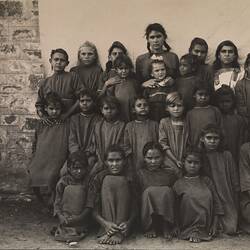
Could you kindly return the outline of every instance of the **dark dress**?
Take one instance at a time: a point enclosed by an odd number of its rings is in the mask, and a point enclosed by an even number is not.
[[[84,85],[84,87],[93,91],[97,93],[98,92],[102,90],[103,86],[103,82],[102,77],[103,71],[100,65],[96,64],[92,64],[92,65],[85,66],[87,65],[82,65],[76,66],[70,69],[71,72],[76,72]]]

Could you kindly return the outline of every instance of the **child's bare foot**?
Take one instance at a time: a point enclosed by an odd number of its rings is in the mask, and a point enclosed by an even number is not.
[[[156,230],[152,228],[150,230],[145,232],[144,235],[145,237],[150,238],[156,238],[157,236]]]
[[[166,240],[171,241],[173,237],[172,232],[170,231],[168,223],[164,223],[163,228],[163,236]]]
[[[106,244],[112,245],[121,244],[122,240],[123,242],[124,237],[125,236],[120,233],[117,233],[115,234],[108,239]]]
[[[109,238],[111,237],[106,234],[105,234],[99,238],[98,241],[99,244],[108,244],[108,242]]]
[[[190,237],[189,240],[190,242],[195,243],[200,243],[201,241],[201,239],[197,237]]]

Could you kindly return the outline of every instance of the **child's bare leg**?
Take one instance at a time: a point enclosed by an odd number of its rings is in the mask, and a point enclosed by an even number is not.
[[[152,217],[152,224],[149,229],[150,230],[147,230],[144,234],[145,237],[150,238],[156,238],[158,236],[157,233],[157,216],[153,214]]]
[[[124,239],[125,236],[121,233],[116,233],[107,240],[107,244],[112,245],[121,244]]]
[[[173,234],[172,236],[171,228],[170,224],[168,222],[164,221],[163,224],[163,236],[165,239],[169,241],[172,240]]]

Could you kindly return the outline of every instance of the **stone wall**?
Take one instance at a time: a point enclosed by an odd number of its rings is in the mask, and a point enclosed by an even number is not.
[[[18,192],[27,190],[27,165],[30,159],[32,142],[34,133],[34,128],[36,117],[34,105],[36,98],[38,86],[38,82],[43,76],[44,71],[41,56],[39,31],[38,8],[38,0],[0,0],[0,153],[0,191],[14,192]]]

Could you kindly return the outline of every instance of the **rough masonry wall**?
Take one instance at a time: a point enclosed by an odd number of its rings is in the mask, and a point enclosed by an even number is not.
[[[27,165],[30,159],[32,142],[34,133],[34,127],[36,115],[34,105],[36,98],[38,86],[38,82],[43,76],[44,71],[41,59],[40,40],[39,35],[38,4],[38,0],[6,0],[4,1],[0,0],[0,191],[14,192],[18,192],[27,190],[28,183],[27,172]]]

